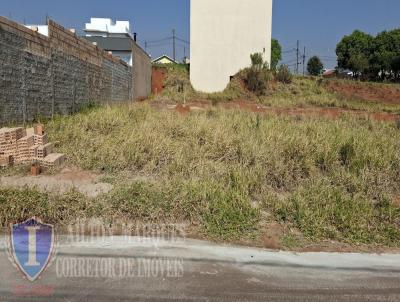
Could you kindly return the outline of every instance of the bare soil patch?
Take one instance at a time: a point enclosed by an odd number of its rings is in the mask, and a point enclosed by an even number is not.
[[[153,67],[152,72],[152,93],[155,94],[161,93],[164,90],[165,86],[165,81],[168,72],[166,68],[157,67]]]
[[[270,113],[287,116],[300,117],[304,116],[319,117],[334,119],[339,118],[344,115],[348,115],[357,116],[361,118],[368,118],[377,121],[396,121],[400,120],[400,116],[396,114],[383,112],[372,112],[361,110],[344,109],[340,108],[304,107],[292,108],[270,107],[264,106],[252,101],[244,100],[235,100],[237,101],[221,102],[215,106],[226,109],[234,109],[257,113]],[[187,114],[192,111],[198,111],[210,109],[214,106],[210,101],[204,100],[200,100],[198,101],[193,101],[183,105],[181,104],[153,103],[152,106],[158,109],[165,109],[174,110],[182,114]]]
[[[80,170],[76,168],[64,168],[59,174],[51,175],[46,175],[32,176],[28,175],[24,176],[10,176],[0,177],[0,187],[23,187],[27,186],[33,188],[35,187],[42,191],[54,192],[62,194],[74,189],[87,196],[88,197],[93,197],[110,192],[114,187],[110,184],[99,181],[102,176],[93,172]]]
[[[338,81],[325,81],[325,87],[330,91],[336,93],[345,98],[354,99],[358,99],[372,102],[383,103],[396,104],[400,104],[400,85],[398,88],[394,85],[377,85],[369,83],[350,82]]]

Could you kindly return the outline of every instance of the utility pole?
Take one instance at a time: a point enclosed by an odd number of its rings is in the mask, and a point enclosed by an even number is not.
[[[306,47],[304,47],[303,60],[303,77],[305,74],[305,68],[306,54]]]
[[[147,41],[145,41],[145,51],[147,54]]]
[[[297,60],[296,67],[296,72],[298,75],[299,71],[299,63],[300,65],[299,58],[300,54],[299,47],[300,42],[301,41],[297,40],[296,56],[296,62]]]
[[[174,28],[172,32],[173,34],[173,60],[176,61],[176,33]]]

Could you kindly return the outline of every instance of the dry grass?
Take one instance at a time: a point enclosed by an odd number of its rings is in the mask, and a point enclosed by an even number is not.
[[[266,222],[275,221],[299,231],[310,240],[333,239],[350,243],[381,244],[391,246],[400,246],[400,211],[392,202],[393,198],[400,195],[400,132],[395,123],[382,123],[351,117],[346,117],[336,120],[286,118],[235,111],[216,109],[182,116],[175,112],[157,111],[144,104],[134,104],[93,109],[70,117],[59,118],[47,124],[52,141],[60,141],[60,151],[67,154],[71,162],[85,169],[102,171],[115,179],[116,189],[108,195],[91,201],[76,200],[81,206],[69,208],[70,200],[65,201],[65,210],[71,210],[72,214],[56,216],[52,206],[47,212],[45,203],[38,210],[36,203],[24,208],[27,216],[38,211],[50,214],[51,221],[79,214],[135,220],[166,221],[184,221],[198,227],[210,237],[227,239],[257,236]],[[0,207],[8,221],[22,210],[10,210],[10,206],[5,197]],[[117,178],[120,173],[145,176],[152,181],[131,182],[125,178]]]
[[[183,115],[173,112],[156,110],[145,104],[121,104],[88,109],[69,117],[59,117],[47,123],[51,141],[60,141],[59,151],[67,155],[70,163],[85,169],[103,172],[116,187],[112,192],[94,199],[88,199],[74,191],[59,197],[33,190],[0,190],[0,221],[3,225],[36,215],[51,223],[64,224],[80,217],[100,217],[112,221],[119,219],[138,221],[167,222],[186,222],[210,238],[233,240],[259,237],[266,223],[279,223],[287,230],[293,230],[310,241],[335,240],[346,243],[393,246],[400,247],[400,208],[393,202],[400,194],[400,132],[398,123],[383,123],[357,117],[345,116],[337,120],[327,120],[316,118],[292,118],[213,108],[205,111]],[[292,84],[271,84],[269,96],[255,99],[260,102],[279,107],[337,107],[370,110],[398,112],[397,106],[342,100],[327,92],[316,79],[294,78]],[[169,73],[167,89],[153,101],[162,99],[179,102],[192,99],[230,100],[247,96],[256,98],[244,90],[241,82],[234,80],[224,93],[208,95],[195,92],[191,87],[185,69],[176,69]],[[296,245],[297,239],[290,233],[285,233],[282,239],[283,244]],[[130,180],[139,175],[142,181]]]
[[[328,91],[324,86],[324,81],[330,81],[309,77],[294,77],[292,84],[284,84],[278,83],[270,87],[272,87],[268,96],[259,98],[259,102],[265,105],[288,108],[295,107],[320,107],[333,108],[333,107],[346,109],[363,110],[374,112],[387,112],[400,114],[400,105],[396,104],[373,102],[355,99],[356,98],[347,99]],[[359,85],[383,85],[385,84],[367,83],[359,83]]]
[[[182,103],[186,101],[204,99],[210,100],[214,102],[227,101],[242,99],[253,100],[262,104],[275,107],[291,108],[296,107],[311,107],[338,108],[360,110],[364,110],[372,112],[383,112],[396,113],[400,115],[400,104],[395,104],[374,102],[370,102],[353,98],[349,99],[328,91],[325,87],[324,82],[321,78],[311,77],[294,76],[290,83],[283,83],[276,81],[270,81],[267,86],[266,95],[258,97],[244,88],[243,80],[248,69],[242,70],[233,80],[223,92],[208,94],[196,92],[190,84],[188,70],[179,66],[168,66],[166,88],[161,94],[153,96],[154,100],[159,101],[161,100]],[[358,83],[358,85],[392,87],[396,87],[399,85],[389,84],[365,83]],[[350,81],[342,80],[333,80],[339,82],[347,83]]]

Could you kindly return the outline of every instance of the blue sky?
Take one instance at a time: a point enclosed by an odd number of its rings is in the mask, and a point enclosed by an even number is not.
[[[327,67],[334,67],[335,48],[338,41],[346,34],[358,29],[374,34],[383,30],[400,27],[400,0],[274,0],[273,36],[281,42],[284,50],[291,51],[296,45],[296,41],[300,40],[301,49],[306,46],[308,55],[317,55],[322,56]],[[97,0],[70,0],[66,1],[44,0],[2,0],[0,4],[0,15],[10,17],[18,22],[30,24],[44,24],[46,14],[66,27],[80,29],[84,28],[84,23],[89,21],[90,17],[109,17],[121,20],[130,20],[141,44],[145,41],[158,40],[171,35],[171,30],[175,28],[179,37],[185,40],[189,40],[190,36],[189,0],[115,0],[111,1]],[[153,58],[165,53],[171,55],[173,46],[169,45],[152,44],[156,46],[148,49]],[[292,63],[295,58],[293,51],[284,55],[283,63]],[[177,48],[179,58],[183,57],[185,44],[179,41]]]

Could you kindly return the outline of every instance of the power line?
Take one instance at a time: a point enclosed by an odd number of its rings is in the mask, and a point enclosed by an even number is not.
[[[175,29],[172,30],[173,36],[173,60],[176,61],[176,42]]]
[[[297,57],[296,61],[297,61],[296,72],[298,75],[299,71],[299,64],[300,66],[299,58],[300,52],[299,50],[300,42],[298,39],[297,43],[296,54],[296,59]]]
[[[178,37],[175,37],[176,39],[187,44],[190,44],[190,42],[186,40],[182,39]]]
[[[297,49],[293,49],[289,50],[284,50],[283,49],[282,54],[286,54],[295,52],[296,50]]]
[[[149,41],[145,41],[149,44],[156,43],[164,41],[167,41],[173,39],[173,37],[168,37],[160,39]]]
[[[172,46],[172,57],[176,62],[177,52],[177,47],[181,47],[181,46],[185,47],[184,52],[185,57],[186,55],[186,47],[191,44],[190,43],[189,41],[180,37],[176,35],[176,31],[174,28],[172,31],[172,36],[170,36],[158,39],[152,40],[142,41],[142,43],[144,43],[146,53],[148,49],[151,49],[164,47],[170,45]]]
[[[168,46],[171,44],[169,43],[159,43],[161,44],[147,45],[145,48],[149,49],[162,47],[164,46]]]
[[[297,64],[296,59],[282,63],[280,64],[284,65],[288,65],[291,64],[296,65]]]

